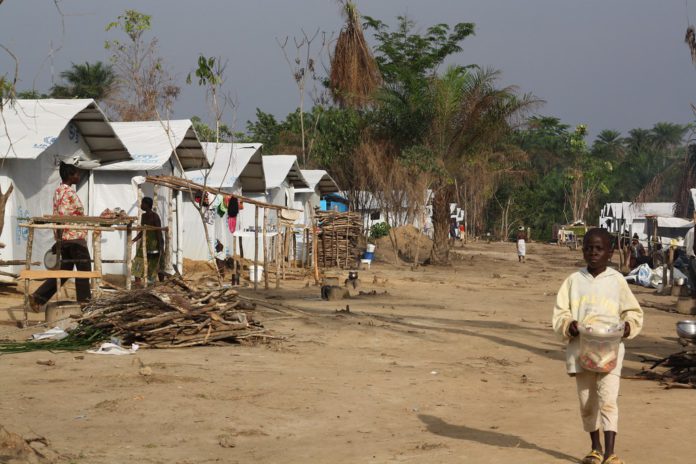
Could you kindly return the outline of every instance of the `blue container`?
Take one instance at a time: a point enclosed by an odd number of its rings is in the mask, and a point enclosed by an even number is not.
[[[364,252],[363,255],[363,259],[367,259],[372,260],[374,256],[374,252]]]

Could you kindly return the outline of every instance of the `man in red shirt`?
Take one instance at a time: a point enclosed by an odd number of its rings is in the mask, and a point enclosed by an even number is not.
[[[60,246],[61,270],[73,270],[73,266],[80,271],[91,271],[90,256],[87,247],[87,230],[60,229],[55,232],[57,244]],[[53,197],[53,214],[61,216],[84,216],[84,208],[81,201],[72,187],[80,181],[81,171],[75,166],[60,162],[59,172],[62,181],[56,190]],[[30,305],[34,311],[38,311],[57,292],[56,279],[47,279],[30,297]],[[75,279],[77,302],[87,302],[91,297],[89,279]],[[63,283],[68,279],[62,279]]]

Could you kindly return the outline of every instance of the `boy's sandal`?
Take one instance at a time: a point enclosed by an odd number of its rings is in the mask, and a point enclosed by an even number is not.
[[[583,464],[603,464],[603,455],[600,451],[594,450],[593,450],[583,458],[581,462]]]
[[[602,464],[624,464],[624,461],[623,461],[614,454],[612,454],[604,460]]]

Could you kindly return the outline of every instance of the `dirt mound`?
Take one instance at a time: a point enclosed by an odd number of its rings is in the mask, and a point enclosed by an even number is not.
[[[400,260],[409,263],[414,263],[416,255],[416,250],[419,249],[418,254],[418,260],[422,263],[429,258],[432,248],[432,240],[417,229],[411,225],[394,228],[392,232],[396,239],[396,244]],[[375,243],[376,247],[375,252],[375,261],[394,263],[394,250],[390,236],[386,236],[379,239]]]
[[[183,265],[184,273],[189,275],[192,274],[214,274],[215,270],[213,266],[210,262],[206,261],[199,260],[195,260],[184,258]]]

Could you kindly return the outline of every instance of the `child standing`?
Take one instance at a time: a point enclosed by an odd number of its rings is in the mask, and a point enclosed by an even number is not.
[[[620,344],[616,366],[611,372],[601,373],[583,370],[578,363],[580,345],[578,325],[593,319],[601,319],[611,324],[625,323],[623,338],[632,338],[639,334],[643,324],[643,313],[622,274],[606,266],[612,255],[611,238],[607,230],[596,228],[587,232],[583,241],[583,256],[588,267],[570,275],[563,283],[558,293],[553,315],[553,329],[567,343],[566,354],[566,365],[568,374],[576,379],[583,428],[590,436],[592,449],[581,462],[587,464],[620,464],[624,463],[613,453],[618,423],[618,409],[617,402],[622,364],[625,351],[624,344]],[[604,450],[600,441],[600,425],[604,432]]]

